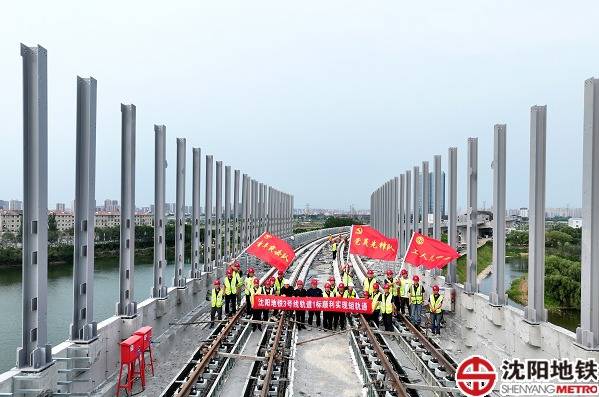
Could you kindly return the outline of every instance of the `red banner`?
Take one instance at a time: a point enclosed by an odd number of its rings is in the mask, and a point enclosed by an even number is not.
[[[274,267],[282,273],[286,270],[295,257],[295,253],[292,247],[284,241],[273,235],[267,232],[265,232],[249,246],[246,252],[257,257],[258,258]]]
[[[255,295],[252,309],[263,310],[275,309],[276,310],[298,310],[321,311],[333,312],[360,313],[370,314],[372,311],[372,302],[370,299],[354,298],[345,298],[337,297],[333,298],[315,297],[291,297],[267,295]]]
[[[409,263],[415,266],[423,265],[426,269],[441,268],[445,266],[453,260],[458,258],[459,254],[452,247],[445,243],[418,233],[414,233],[405,256],[405,262]]]
[[[395,261],[396,259],[398,248],[398,243],[397,239],[392,239],[387,237],[372,227],[364,225],[353,225],[352,227],[349,253],[388,261]]]

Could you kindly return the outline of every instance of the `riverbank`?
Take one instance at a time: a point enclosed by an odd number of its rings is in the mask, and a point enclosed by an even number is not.
[[[480,275],[487,268],[492,265],[492,254],[493,246],[492,241],[487,241],[484,245],[480,246],[477,250],[477,275]],[[457,268],[456,272],[457,274],[458,282],[462,284],[466,282],[466,264],[467,256],[463,254],[457,261]]]

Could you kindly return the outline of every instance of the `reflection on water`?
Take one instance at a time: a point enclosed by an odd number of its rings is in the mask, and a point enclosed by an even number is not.
[[[14,366],[16,358],[16,348],[21,345],[21,302],[22,298],[21,279],[21,268],[1,268],[0,273],[0,315],[3,320],[0,324],[0,372],[4,372]],[[49,265],[48,272],[48,341],[54,346],[68,338],[69,326],[71,322],[72,292],[72,264],[67,264]],[[94,319],[98,322],[114,315],[119,286],[118,267],[118,258],[100,258],[96,260],[94,278]],[[151,293],[153,274],[151,259],[144,258],[143,263],[135,263],[134,284],[134,299],[139,302],[149,297]],[[165,270],[164,278],[171,283],[174,276],[174,265],[170,262]],[[189,272],[190,265],[186,264],[185,272]]]
[[[519,256],[515,256],[506,258],[505,277],[505,287],[506,291],[509,289],[513,280],[527,274],[528,270],[528,258]],[[576,331],[576,327],[579,326],[580,320],[580,314],[579,310],[557,310],[553,311],[549,311],[548,318],[549,322],[560,326],[574,332]],[[490,275],[479,283],[479,291],[484,294],[489,295],[492,287],[493,275]],[[524,308],[519,304],[509,299],[509,305],[522,309]]]

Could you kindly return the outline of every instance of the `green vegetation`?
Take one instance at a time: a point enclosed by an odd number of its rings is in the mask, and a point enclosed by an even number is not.
[[[363,223],[358,220],[353,218],[337,217],[329,216],[331,217],[327,217],[324,223],[323,228],[330,228],[346,226],[350,226],[356,224],[361,224]]]
[[[481,272],[492,263],[492,241],[489,241],[477,249],[477,275]],[[462,255],[457,261],[457,266],[456,270],[458,282],[463,283],[466,281],[466,255]]]
[[[581,265],[580,261],[581,243],[581,229],[575,229],[560,223],[548,225],[545,238],[546,249],[545,268],[545,303],[547,308],[551,310],[574,308],[579,308],[581,289],[580,285],[581,279]],[[527,305],[526,276],[523,276],[513,281],[507,293],[510,299],[523,305]],[[508,251],[528,249],[528,236],[526,232],[512,231],[507,235]]]

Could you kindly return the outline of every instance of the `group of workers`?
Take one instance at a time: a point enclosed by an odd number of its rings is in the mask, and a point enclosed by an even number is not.
[[[268,321],[269,310],[253,309],[254,295],[265,295],[305,297],[346,298],[364,298],[372,300],[372,313],[366,317],[378,326],[381,321],[386,331],[393,331],[392,318],[408,313],[410,321],[416,325],[421,325],[424,300],[424,289],[417,274],[410,279],[406,269],[402,269],[396,278],[392,270],[387,270],[382,283],[377,280],[372,269],[368,270],[362,286],[362,295],[358,294],[354,288],[354,275],[351,263],[346,263],[342,268],[342,281],[337,285],[332,275],[324,285],[324,290],[318,287],[319,281],[314,278],[310,280],[310,288],[305,289],[303,280],[297,280],[295,287],[291,286],[289,279],[284,278],[283,273],[278,272],[276,277],[270,277],[261,284],[253,268],[247,268],[247,274],[244,279],[239,263],[235,262],[228,267],[223,281],[215,280],[212,292],[211,319],[210,328],[214,326],[215,317],[222,321],[222,309],[224,300],[225,312],[227,316],[233,315],[241,299],[242,287],[245,295],[247,316],[253,318],[252,330],[262,329],[262,321]],[[434,334],[440,334],[443,298],[438,285],[433,285],[428,300],[428,308],[431,315],[431,329]],[[323,311],[322,316],[322,326],[327,330],[346,329],[346,319],[351,314]],[[321,311],[309,311],[306,322],[306,310],[295,310],[295,319],[299,329],[305,329],[307,325],[321,327]]]

